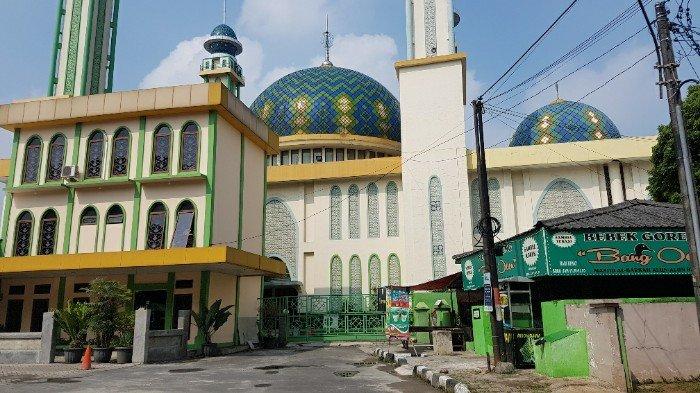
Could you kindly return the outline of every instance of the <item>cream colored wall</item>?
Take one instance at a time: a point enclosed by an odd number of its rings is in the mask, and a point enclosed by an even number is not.
[[[78,189],[75,196],[71,234],[71,238],[70,253],[75,253],[79,246],[81,252],[103,251],[105,242],[107,238],[105,228],[106,215],[109,208],[115,204],[120,205],[124,211],[124,228],[122,237],[122,229],[118,230],[118,238],[109,238],[109,243],[116,249],[118,245],[122,245],[124,250],[128,250],[130,247],[131,226],[133,221],[133,187],[128,186],[108,187],[103,189],[93,188]],[[88,245],[82,240],[86,239],[83,230],[84,226],[80,226],[80,217],[82,213],[89,206],[94,207],[98,213],[98,226],[86,226],[91,229],[97,230],[96,245],[96,249],[94,249],[92,244]]]
[[[152,165],[154,134],[157,127],[164,123],[170,126],[171,130],[171,149],[170,174],[179,174],[180,160],[181,130],[188,122],[193,121],[198,125],[200,130],[199,141],[199,172],[206,173],[207,160],[208,152],[206,147],[208,138],[208,112],[198,112],[193,114],[170,116],[148,117],[146,121],[146,127],[143,160],[144,158],[143,173],[144,178],[152,173]]]
[[[118,129],[124,127],[129,130],[130,142],[129,177],[135,177],[136,163],[139,160],[138,153],[139,118],[134,118],[128,120],[88,123],[82,125],[78,158],[78,168],[81,179],[85,177],[86,171],[86,167],[88,140],[94,131],[101,130],[105,136],[105,140],[103,152],[102,178],[106,179],[110,178],[111,169],[111,159],[114,136]],[[70,158],[65,162],[70,163]]]
[[[232,315],[224,325],[212,335],[212,341],[217,343],[232,342],[234,337],[235,325],[235,307],[239,307],[235,304],[236,284],[236,276],[215,272],[210,272],[209,297],[209,306],[217,300],[222,298],[222,307],[230,305],[234,305],[230,310]]]
[[[20,135],[16,160],[15,167],[15,174],[13,186],[18,186],[22,184],[22,178],[26,148],[27,143],[32,137],[37,136],[41,138],[41,155],[42,155],[40,167],[38,184],[45,184],[46,180],[46,174],[48,159],[48,155],[51,139],[56,135],[60,133],[66,138],[66,163],[70,159],[73,148],[72,144],[74,131],[72,127],[63,127],[48,128],[25,130],[20,130]]]
[[[197,271],[198,272],[177,272],[175,276],[175,280],[186,280],[190,279],[193,280],[193,287],[184,289],[174,289],[174,295],[181,294],[192,294],[192,310],[198,312],[199,310],[200,289],[201,277],[201,272]],[[198,331],[196,325],[192,322],[190,326],[190,334],[188,344],[194,344]],[[176,328],[177,320],[173,320],[173,327]]]
[[[239,283],[240,287],[239,296],[239,317],[238,321],[240,342],[244,343],[251,340],[258,341],[258,330],[257,323],[259,308],[259,298],[261,294],[262,277],[258,276],[248,276],[246,277],[241,277]]]
[[[42,216],[49,208],[53,208],[56,212],[58,217],[58,223],[55,252],[59,254],[63,252],[62,246],[65,234],[66,206],[67,198],[66,191],[58,190],[50,192],[46,191],[39,193],[29,193],[15,194],[12,200],[12,206],[9,212],[9,221],[5,252],[5,256],[13,256],[16,224],[17,218],[23,211],[27,210],[31,212],[33,219],[31,255],[37,255],[40,226],[40,221]]]
[[[0,323],[6,324],[6,316],[8,300],[13,299],[23,299],[23,309],[21,327],[21,331],[25,332],[30,330],[31,316],[34,299],[49,299],[49,310],[56,308],[58,296],[59,277],[52,278],[29,278],[3,279],[0,284],[0,288],[2,295],[0,299]],[[51,284],[51,289],[50,294],[42,295],[34,295],[34,285]],[[25,291],[23,295],[9,295],[9,287],[14,285],[25,285]]]
[[[263,211],[263,203],[265,188],[265,152],[251,141],[247,139],[245,140],[244,189],[243,222],[242,241],[243,239],[242,249],[246,251],[258,254],[262,253]]]
[[[141,204],[141,213],[139,218],[138,249],[144,249],[148,222],[148,212],[151,206],[157,202],[163,202],[167,210],[167,217],[165,247],[169,248],[175,228],[176,218],[176,213],[178,205],[185,200],[190,200],[196,206],[196,229],[195,234],[196,242],[196,246],[200,247],[204,246],[203,241],[204,237],[205,196],[205,184],[203,180],[196,180],[192,181],[177,181],[170,183],[153,183],[145,184],[142,189]]]
[[[214,203],[212,244],[225,244],[231,247],[238,248],[238,217],[240,180],[241,134],[235,129],[222,117],[218,117],[217,129],[216,154],[217,167],[216,167],[214,191]],[[253,148],[245,152],[245,162],[249,162],[249,155],[254,156]]]

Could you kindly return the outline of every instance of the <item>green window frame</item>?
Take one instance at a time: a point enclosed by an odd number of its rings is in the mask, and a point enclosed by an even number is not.
[[[65,163],[67,148],[67,140],[64,134],[58,133],[53,136],[50,141],[47,159],[46,172],[45,177],[47,182],[54,181],[61,181],[62,170]],[[55,162],[54,158],[59,161],[60,162]]]
[[[37,254],[42,255],[50,255],[55,254],[57,242],[59,226],[59,218],[57,212],[53,209],[47,209],[42,215],[40,222],[37,250]]]
[[[34,218],[32,214],[29,210],[23,210],[17,217],[15,225],[13,248],[13,256],[26,256],[31,255],[33,232],[33,228]]]
[[[170,171],[172,158],[172,133],[173,135],[172,127],[166,124],[160,124],[154,131],[152,142],[152,151],[151,172],[152,174],[161,173],[167,173]]]
[[[199,166],[201,130],[197,123],[193,121],[189,121],[184,124],[180,135],[179,169],[182,172],[198,171]],[[191,148],[185,151],[186,145],[186,138],[193,137],[194,139],[194,152]],[[187,157],[191,157],[194,162],[185,162]]]
[[[115,177],[128,176],[129,172],[131,139],[130,130],[125,127],[119,127],[114,134],[111,146],[110,171],[110,176]],[[117,144],[125,144],[125,149]]]
[[[22,184],[39,184],[39,177],[42,161],[42,141],[40,137],[35,134],[26,141],[24,152],[22,174]],[[28,161],[32,159],[32,163]]]
[[[87,140],[85,159],[85,163],[84,178],[88,179],[91,178],[101,178],[104,167],[105,143],[105,139],[106,139],[104,131],[100,130],[94,130],[90,135]]]

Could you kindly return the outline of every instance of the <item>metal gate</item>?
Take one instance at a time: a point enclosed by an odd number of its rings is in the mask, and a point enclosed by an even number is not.
[[[260,318],[259,323],[261,334],[269,334],[286,336],[288,342],[350,341],[372,341],[385,339],[384,330],[385,312],[379,308],[376,295],[300,295],[302,296],[274,297],[260,299]]]

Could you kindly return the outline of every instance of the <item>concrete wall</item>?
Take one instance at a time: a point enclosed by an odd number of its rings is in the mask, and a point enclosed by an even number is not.
[[[213,223],[212,244],[225,244],[232,247],[238,248],[238,239],[239,221],[238,217],[240,196],[239,192],[240,186],[241,142],[242,135],[224,119],[219,116],[217,124],[216,157],[217,163],[214,196],[214,208]]]
[[[149,325],[150,315],[150,311],[143,308],[136,310],[134,331],[133,354],[133,363],[138,364],[175,361],[181,360],[186,357],[187,351],[186,329],[150,330]]]
[[[24,333],[0,333],[0,364],[27,364],[38,363],[45,364],[52,363],[54,359],[54,335],[55,331],[54,326],[54,312],[46,312],[42,314],[42,328],[40,332]]]
[[[258,299],[261,294],[262,277],[258,276],[250,276],[248,277],[241,277],[239,281],[240,289],[238,317],[238,327],[240,340],[241,344],[251,340],[257,342],[258,338],[258,331],[257,322],[259,311],[259,303]]]

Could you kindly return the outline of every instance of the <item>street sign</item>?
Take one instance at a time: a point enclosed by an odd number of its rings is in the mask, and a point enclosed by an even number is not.
[[[484,310],[487,312],[493,312],[493,302],[491,282],[490,274],[487,272],[485,272],[483,277],[484,287],[483,285],[484,293]]]

